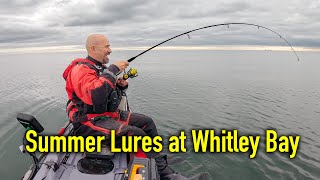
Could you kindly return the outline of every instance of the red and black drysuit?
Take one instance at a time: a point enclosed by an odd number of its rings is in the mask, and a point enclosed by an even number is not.
[[[67,106],[67,110],[68,116],[74,127],[75,134],[84,136],[91,135],[109,135],[111,130],[116,130],[116,136],[130,135],[139,136],[149,136],[152,138],[158,135],[157,129],[154,122],[151,118],[141,114],[123,111],[119,111],[117,108],[121,100],[123,88],[116,85],[116,75],[119,71],[119,68],[113,64],[107,67],[98,61],[89,56],[85,59],[81,58],[75,59],[66,69],[63,74],[64,79],[66,80],[66,90],[68,94],[68,98],[70,102]],[[163,176],[174,173],[167,165],[166,158],[167,157],[154,152],[144,153],[147,157],[156,159],[157,164],[160,176]]]
[[[84,136],[91,135],[109,135],[111,130],[116,130],[116,135],[119,136],[126,135],[147,136],[154,137],[158,135],[156,127],[152,119],[144,115],[125,111],[119,111],[117,108],[120,102],[122,95],[123,87],[116,87],[116,75],[119,71],[118,67],[114,65],[109,66],[108,68],[98,61],[89,56],[85,59],[76,59],[69,65],[63,74],[66,81],[66,90],[68,94],[68,99],[72,101],[67,107],[68,116],[74,126],[75,134]]]

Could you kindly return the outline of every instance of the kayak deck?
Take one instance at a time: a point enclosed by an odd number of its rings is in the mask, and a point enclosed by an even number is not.
[[[96,158],[95,160],[99,160],[103,161],[108,162],[112,161],[113,167],[111,171],[105,174],[101,174],[85,173],[80,171],[79,164],[80,160],[84,160],[87,158],[84,153],[50,153],[39,163],[41,166],[34,179],[58,180],[78,179],[81,180],[88,179],[92,180],[113,179],[118,180],[123,179],[124,173],[127,168],[128,161],[127,160],[127,154],[123,153],[115,153],[113,158],[109,160],[107,159]],[[90,170],[95,171],[95,165],[90,166],[86,165],[85,167]],[[60,164],[59,168],[56,164]]]

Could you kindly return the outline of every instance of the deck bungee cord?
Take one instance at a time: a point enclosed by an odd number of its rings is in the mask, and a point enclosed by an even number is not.
[[[187,35],[190,40],[190,38],[189,33],[197,31],[208,28],[216,27],[221,26],[226,26],[229,28],[230,25],[240,25],[255,26],[259,28],[265,29],[277,35],[286,42],[291,49],[294,53],[297,58],[298,62],[299,61],[299,57],[296,52],[288,41],[281,35],[275,31],[271,29],[260,25],[249,23],[222,23],[220,24],[216,24],[202,27],[185,32],[170,38],[155,45],[137,55],[127,60],[128,62],[132,62],[134,60],[138,57],[155,48],[156,47],[161,45],[178,37],[185,35]]]

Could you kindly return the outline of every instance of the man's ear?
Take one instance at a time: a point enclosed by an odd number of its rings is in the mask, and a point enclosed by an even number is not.
[[[95,52],[95,46],[91,46],[90,48],[92,52]]]

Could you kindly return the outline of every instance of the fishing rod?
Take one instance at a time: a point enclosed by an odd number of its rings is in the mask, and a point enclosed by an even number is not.
[[[290,46],[292,51],[293,51],[296,56],[298,61],[299,61],[299,58],[296,52],[291,45],[283,36],[276,32],[275,31],[263,26],[255,24],[247,23],[224,23],[220,24],[216,24],[195,29],[185,32],[170,38],[153,46],[137,55],[127,60],[128,62],[132,62],[134,60],[138,57],[155,48],[156,47],[161,45],[167,42],[176,38],[184,35],[188,35],[190,38],[189,33],[200,30],[213,27],[222,26],[228,26],[228,29],[230,25],[242,25],[255,26],[259,28],[257,29],[262,28],[272,32],[280,37],[280,39],[282,39]]]

